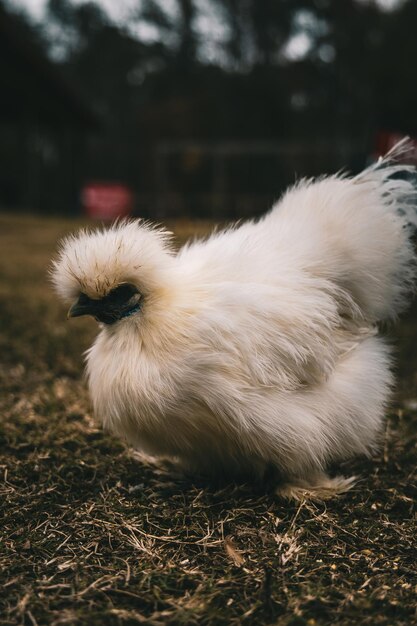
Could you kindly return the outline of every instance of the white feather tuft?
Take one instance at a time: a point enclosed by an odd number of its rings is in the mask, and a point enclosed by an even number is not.
[[[57,291],[65,300],[71,300],[82,292],[96,299],[104,296],[120,283],[129,282],[136,284],[141,293],[146,294],[159,287],[164,283],[166,270],[169,266],[169,258],[172,254],[170,243],[172,234],[144,222],[123,219],[115,222],[110,229],[82,230],[76,235],[71,235],[61,242],[58,257],[52,264],[51,277]]]

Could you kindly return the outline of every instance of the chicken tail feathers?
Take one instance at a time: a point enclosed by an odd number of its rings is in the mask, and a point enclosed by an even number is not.
[[[411,296],[416,290],[417,261],[414,237],[417,230],[417,172],[415,166],[403,163],[416,149],[406,136],[399,142],[383,157],[352,179],[352,183],[363,184],[367,191],[365,195],[372,202],[372,198],[379,198],[380,219],[375,221],[375,230],[369,234],[375,241],[373,247],[377,252],[379,247],[379,257],[370,255],[368,272],[372,275],[373,271],[379,282],[379,297],[375,301],[378,320],[395,319],[407,306]],[[379,266],[374,272],[372,262]]]
[[[403,139],[385,156],[355,176],[340,174],[313,180],[303,180],[286,193],[267,218],[271,237],[275,234],[278,248],[286,251],[288,267],[306,269],[314,278],[325,279],[344,294],[355,306],[360,318],[368,325],[395,318],[406,307],[415,288],[416,262],[413,234],[417,228],[417,177],[415,167],[402,162],[405,155],[413,149],[409,139]]]
[[[416,148],[408,137],[404,137],[391,148],[389,152],[352,179],[356,183],[373,181],[379,189],[384,205],[403,219],[404,225],[414,232],[417,228],[417,171],[415,165],[408,165],[403,162],[415,153]]]

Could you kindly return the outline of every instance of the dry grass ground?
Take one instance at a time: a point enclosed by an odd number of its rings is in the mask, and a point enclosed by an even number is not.
[[[291,504],[241,484],[220,488],[171,476],[167,470],[154,468],[140,462],[120,443],[96,427],[82,377],[82,353],[97,332],[93,320],[66,322],[65,312],[49,288],[45,272],[57,239],[75,225],[66,221],[0,216],[0,347],[1,353],[0,494],[0,625],[80,625],[191,624],[207,625],[270,624],[298,626],[359,624],[396,626],[416,624],[416,481],[417,357],[414,353],[417,335],[412,312],[399,328],[399,392],[388,418],[382,450],[373,460],[357,460],[342,471],[363,477],[351,493],[325,504]],[[188,236],[195,228],[187,223],[174,227],[180,238]]]

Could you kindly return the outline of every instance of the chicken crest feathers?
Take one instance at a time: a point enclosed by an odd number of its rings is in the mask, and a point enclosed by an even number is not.
[[[68,236],[61,242],[57,259],[53,261],[50,273],[53,284],[59,295],[66,300],[70,300],[83,292],[93,298],[99,298],[104,296],[120,283],[130,282],[136,285],[143,294],[159,288],[164,281],[164,271],[169,263],[168,259],[172,255],[171,242],[172,233],[139,220],[135,221],[123,219],[115,222],[110,228],[84,229],[77,234]]]

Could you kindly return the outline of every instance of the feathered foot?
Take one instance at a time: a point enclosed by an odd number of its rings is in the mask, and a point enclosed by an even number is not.
[[[348,478],[342,476],[338,476],[331,478],[324,473],[315,476],[313,480],[301,479],[296,479],[276,488],[275,493],[281,497],[298,501],[305,500],[315,500],[320,501],[327,500],[344,493],[351,489],[355,484],[357,480],[355,476]]]

